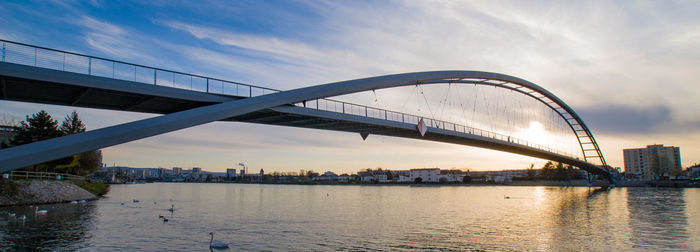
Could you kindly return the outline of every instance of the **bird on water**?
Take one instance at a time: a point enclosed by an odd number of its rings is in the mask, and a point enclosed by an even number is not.
[[[210,248],[215,249],[224,249],[229,247],[228,244],[220,241],[215,241],[213,240],[214,234],[215,233],[211,232],[208,234],[211,236],[210,243]]]
[[[48,213],[48,210],[39,210],[38,206],[35,206],[35,214],[38,215],[44,215]]]

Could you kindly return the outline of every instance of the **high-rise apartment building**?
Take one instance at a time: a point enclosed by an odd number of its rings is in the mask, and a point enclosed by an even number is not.
[[[636,178],[646,180],[653,180],[658,179],[663,176],[671,176],[682,170],[681,166],[680,153],[679,147],[675,147],[671,146],[665,147],[662,145],[649,145],[645,148],[629,149],[624,149],[623,154],[624,158],[625,172],[632,175]]]

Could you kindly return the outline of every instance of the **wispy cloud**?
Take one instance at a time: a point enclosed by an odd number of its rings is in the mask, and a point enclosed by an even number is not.
[[[74,23],[84,28],[84,38],[86,43],[94,49],[106,54],[110,57],[118,59],[130,60],[135,62],[154,63],[159,61],[148,53],[149,47],[143,46],[147,43],[139,42],[144,40],[153,41],[153,38],[143,36],[137,31],[128,30],[117,25],[88,16],[83,16],[73,21]]]
[[[321,44],[311,44],[289,39],[232,32],[200,25],[190,24],[174,21],[158,21],[171,28],[184,31],[201,40],[209,40],[225,48],[225,52],[216,52],[201,48],[190,48],[183,52],[204,62],[224,63],[230,65],[232,61],[237,61],[236,66],[251,70],[250,76],[266,76],[278,71],[277,78],[261,78],[270,81],[281,81],[272,85],[286,86],[282,80],[303,76],[302,80],[297,82],[296,86],[303,85],[317,84],[321,81],[336,81],[340,79],[366,76],[367,72],[375,72],[383,67],[380,63],[356,54],[352,49],[339,49]]]

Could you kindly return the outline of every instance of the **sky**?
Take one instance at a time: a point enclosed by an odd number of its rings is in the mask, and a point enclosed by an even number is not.
[[[700,161],[700,88],[697,82],[700,65],[700,2],[696,1],[138,1],[58,1],[4,1],[0,6],[0,38],[8,40],[284,90],[344,80],[398,73],[440,70],[471,70],[495,72],[518,77],[538,84],[562,99],[580,115],[592,131],[610,165],[623,168],[622,149],[657,144],[680,147],[683,166],[687,167]],[[546,161],[507,153],[455,145],[372,135],[364,142],[358,134],[251,124],[216,122],[102,149],[105,164],[138,167],[201,167],[206,170],[221,171],[244,163],[254,170],[283,171],[313,170],[317,171],[354,172],[366,168],[404,169],[430,167],[482,170],[525,169],[531,162],[540,167]],[[0,120],[18,121],[43,109],[60,119],[75,109],[90,130],[158,115],[4,101],[0,101]],[[354,102],[396,110],[420,110],[421,106],[437,108],[445,87],[437,87],[423,95],[436,102],[421,105],[415,88],[378,91],[347,98]],[[486,90],[462,88],[459,95],[481,94],[487,104]],[[525,134],[536,135],[531,129],[539,124],[524,119]]]

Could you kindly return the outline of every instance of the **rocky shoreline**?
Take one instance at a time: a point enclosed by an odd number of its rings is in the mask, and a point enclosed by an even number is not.
[[[43,204],[60,203],[83,200],[95,200],[99,197],[78,186],[70,182],[51,180],[15,180],[13,181],[3,181],[3,183],[13,183],[16,188],[16,193],[3,192],[0,196],[0,206],[29,205]]]

